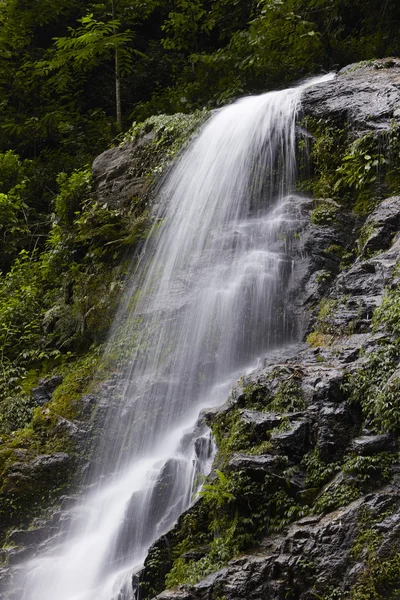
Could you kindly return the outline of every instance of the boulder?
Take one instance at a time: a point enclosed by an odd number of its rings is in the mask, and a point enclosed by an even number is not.
[[[372,456],[381,452],[394,451],[396,443],[393,437],[388,434],[381,434],[379,435],[367,435],[356,438],[352,441],[352,449],[358,454],[364,456]]]
[[[138,141],[126,143],[106,151],[99,155],[94,161],[92,167],[94,199],[101,204],[105,204],[112,209],[128,207],[134,197],[144,198],[149,190],[149,184],[145,177],[145,170],[141,164],[143,147],[151,142],[151,136],[147,135]]]
[[[359,130],[388,130],[390,126],[389,120],[395,116],[399,106],[400,66],[400,59],[383,59],[352,65],[342,69],[334,80],[310,87],[305,90],[302,97],[302,108],[305,114],[310,115],[318,119],[327,117],[340,123],[347,123]]]
[[[53,393],[58,386],[62,383],[63,377],[58,375],[54,375],[54,376],[47,378],[40,379],[36,387],[32,389],[32,393],[35,400],[38,405],[43,405],[50,401]]]
[[[367,235],[366,239],[362,241],[362,245],[360,249],[363,254],[371,253],[389,248],[393,241],[394,235],[398,233],[400,226],[400,196],[395,196],[382,201],[367,219],[364,226],[364,230]]]

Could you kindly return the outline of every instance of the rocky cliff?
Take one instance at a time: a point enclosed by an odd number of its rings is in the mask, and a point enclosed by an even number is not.
[[[333,81],[305,90],[298,127],[298,185],[291,208],[295,217],[285,233],[285,244],[295,266],[288,290],[303,342],[271,353],[257,371],[240,379],[224,406],[205,412],[201,417],[211,427],[217,448],[214,470],[193,507],[150,550],[143,572],[132,580],[140,598],[196,600],[289,599],[358,600],[400,598],[400,480],[398,438],[400,427],[400,293],[398,273],[400,254],[400,60],[390,59],[346,67]],[[16,498],[22,508],[53,487],[55,499],[67,491],[78,455],[82,455],[93,406],[106,401],[116,365],[102,367],[100,382],[80,400],[78,413],[70,412],[68,420],[56,413],[62,399],[61,382],[47,377],[36,389],[35,436],[45,435],[39,415],[57,414],[46,434],[52,440],[62,435],[68,441],[39,455],[19,449],[20,433],[5,459],[0,500],[7,508]],[[201,112],[172,131],[171,119],[148,122],[133,131],[123,145],[98,156],[93,166],[92,198],[97,206],[108,206],[120,218],[139,206],[143,216],[150,198],[148,179],[169,161],[184,138],[205,116]],[[3,578],[7,578],[23,558],[42,550],[48,536],[56,536],[60,521],[66,519],[74,498],[66,495],[47,512],[13,511],[3,527]],[[71,452],[68,440],[73,440],[75,451]],[[70,402],[78,403],[76,393]]]

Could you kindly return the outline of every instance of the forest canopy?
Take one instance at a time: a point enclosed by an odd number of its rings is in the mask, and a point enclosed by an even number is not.
[[[108,145],[120,128],[156,113],[187,112],[203,106],[220,105],[242,94],[267,90],[291,82],[305,75],[338,68],[352,62],[399,54],[400,35],[399,31],[400,7],[396,0],[109,0],[103,2],[91,2],[87,0],[0,0],[1,151],[14,150],[23,158],[35,159],[44,153],[48,164],[56,151],[58,166],[71,169]]]

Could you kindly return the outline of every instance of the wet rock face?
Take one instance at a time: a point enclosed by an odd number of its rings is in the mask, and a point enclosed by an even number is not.
[[[367,219],[365,223],[364,228],[366,235],[361,248],[361,253],[364,255],[378,251],[382,249],[387,249],[393,241],[400,228],[400,197],[396,196],[387,199],[377,206],[377,207]]]
[[[142,155],[143,147],[151,142],[152,136],[148,134],[136,142],[126,143],[106,151],[97,157],[93,163],[92,168],[94,198],[101,204],[106,204],[113,209],[128,207],[133,198],[139,197],[143,199],[149,191],[145,176],[145,169],[142,164]]]
[[[372,129],[379,130],[389,129],[389,120],[395,115],[398,108],[400,88],[400,59],[395,58],[372,61],[349,66],[341,70],[333,81],[311,87],[305,90],[302,100],[302,105],[304,112],[317,118],[324,118],[328,117],[336,121],[349,124],[360,130]]]
[[[304,600],[310,600],[321,595],[322,590],[329,588],[335,598],[345,598],[363,569],[361,558],[368,550],[368,543],[362,548],[362,540],[368,536],[375,539],[376,554],[383,557],[391,543],[398,547],[400,538],[398,513],[400,497],[396,486],[388,486],[371,498],[363,498],[342,509],[324,517],[305,517],[289,528],[285,535],[276,536],[255,556],[247,555],[232,561],[223,569],[211,575],[199,584],[173,592],[165,592],[157,596],[158,600],[209,600],[215,597],[237,600],[267,598],[271,600],[283,600],[288,597]],[[385,555],[393,555],[393,550]],[[386,517],[387,512],[392,514]]]

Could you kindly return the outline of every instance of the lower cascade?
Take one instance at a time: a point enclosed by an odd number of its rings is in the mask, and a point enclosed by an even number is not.
[[[129,600],[135,597],[131,575],[140,569],[150,545],[173,525],[177,518],[190,506],[213,462],[213,444],[208,429],[199,416],[203,408],[218,405],[227,399],[230,387],[241,375],[251,370],[270,349],[297,341],[298,331],[285,296],[295,266],[288,252],[286,233],[296,217],[293,199],[296,168],[296,117],[304,88],[331,79],[331,74],[287,90],[247,97],[213,114],[162,183],[153,216],[155,225],[146,245],[130,290],[121,307],[117,321],[123,324],[134,348],[127,368],[122,372],[101,416],[104,430],[94,448],[85,496],[66,511],[64,523],[56,537],[45,545],[45,550],[19,567],[13,577],[7,597],[24,600]]]

